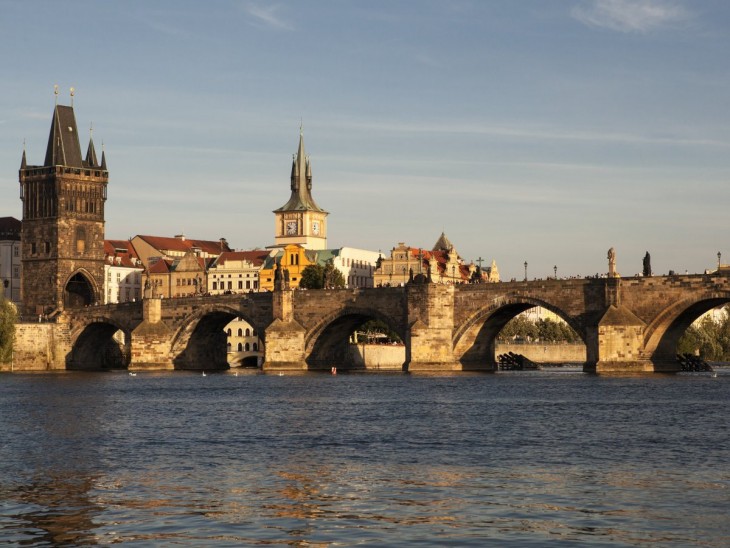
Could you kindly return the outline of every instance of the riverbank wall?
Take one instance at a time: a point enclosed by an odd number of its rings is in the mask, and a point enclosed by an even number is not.
[[[0,363],[0,371],[40,371],[66,369],[66,357],[71,351],[70,335],[66,324],[50,323],[18,323],[15,327],[15,333],[13,351],[11,361],[6,363]]]
[[[349,347],[349,361],[352,367],[356,369],[392,371],[402,371],[405,360],[405,348],[403,345],[373,344],[351,344]]]
[[[495,344],[495,358],[500,355],[509,353],[520,354],[533,361],[539,363],[582,363],[586,362],[586,346],[582,344],[554,343],[530,343],[528,344],[500,343]]]

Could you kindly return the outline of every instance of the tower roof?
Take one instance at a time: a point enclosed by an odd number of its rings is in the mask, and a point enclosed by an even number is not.
[[[93,125],[90,129],[90,133],[89,142],[87,150],[86,157],[84,163],[89,167],[99,167],[99,165],[93,141]]]
[[[73,107],[60,105],[56,105],[54,110],[44,166],[55,166],[59,165],[63,166],[80,168],[84,167],[74,112]]]
[[[314,211],[326,213],[323,209],[318,206],[311,195],[312,181],[312,174],[310,160],[305,153],[303,137],[303,133],[300,129],[300,137],[298,150],[293,159],[291,175],[291,196],[288,202],[283,206],[274,212],[293,211]]]
[[[444,251],[448,251],[454,247],[443,231],[440,236],[433,248],[433,251],[443,250]]]

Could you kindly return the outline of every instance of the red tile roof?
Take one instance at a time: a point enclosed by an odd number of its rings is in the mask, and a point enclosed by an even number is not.
[[[105,261],[110,264],[132,268],[133,267],[141,267],[141,264],[138,264],[138,256],[130,241],[126,240],[104,240]],[[109,258],[112,258],[112,263],[109,263]]]
[[[218,255],[222,252],[231,251],[226,241],[211,241],[172,237],[166,237],[143,235],[137,235],[155,249],[162,251],[170,251],[185,252],[193,248],[197,248],[206,253],[212,255]]]
[[[172,261],[160,259],[148,268],[148,274],[166,274],[171,271]]]
[[[239,261],[244,260],[250,262],[255,266],[259,266],[263,264],[271,252],[267,250],[254,250],[250,251],[231,251],[222,253],[218,258],[215,264],[222,265],[229,261]]]

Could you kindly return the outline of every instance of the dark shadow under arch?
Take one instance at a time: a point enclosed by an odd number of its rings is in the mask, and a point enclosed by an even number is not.
[[[227,335],[225,328],[231,321],[237,318],[243,319],[257,332],[263,346],[263,335],[264,331],[249,319],[232,309],[213,309],[200,311],[188,321],[186,325],[180,330],[173,341],[171,349],[174,368],[182,370],[224,370],[229,368],[227,352]]]
[[[75,340],[71,351],[66,358],[66,368],[70,370],[97,370],[126,369],[130,362],[130,334],[117,326],[109,323],[97,322],[88,325]]]
[[[402,339],[405,340],[403,329],[393,325],[389,318],[375,311],[364,310],[347,310],[339,312],[323,321],[318,328],[311,333],[306,343],[306,356],[305,360],[310,370],[324,370],[333,367],[348,369],[355,369],[361,367],[354,364],[349,354],[350,340],[350,335],[357,329],[369,320],[377,319],[383,322]]]
[[[692,323],[709,311],[720,306],[730,303],[730,297],[721,297],[713,296],[690,302],[677,303],[657,317],[655,321],[647,327],[647,334],[645,341],[644,351],[654,365],[655,369],[666,370],[676,369],[680,366],[677,360],[677,348],[679,340]]]

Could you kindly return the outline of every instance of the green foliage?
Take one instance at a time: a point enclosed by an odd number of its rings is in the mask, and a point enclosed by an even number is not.
[[[12,354],[15,329],[15,325],[17,321],[17,313],[14,306],[8,300],[4,298],[0,300],[0,362],[5,363],[10,362]]]
[[[343,274],[335,267],[332,260],[328,260],[324,268],[324,280],[325,288],[344,288],[346,284]]]
[[[340,271],[336,268],[330,259],[324,266],[316,264],[305,267],[302,271],[299,287],[308,289],[337,288],[343,288],[346,286],[344,277]]]
[[[690,326],[685,332],[678,342],[677,349],[677,354],[694,354],[698,351],[701,358],[711,361],[730,361],[730,315],[726,315],[724,319],[715,322],[712,317],[708,316]]]
[[[498,341],[507,341],[516,338],[532,341],[559,343],[571,343],[580,342],[580,338],[576,332],[565,322],[559,322],[548,319],[543,319],[533,322],[522,316],[517,316],[507,323],[498,336]]]
[[[316,264],[314,265],[309,265],[302,270],[299,286],[300,288],[313,289],[319,289],[323,288],[324,282],[324,267]]]
[[[358,331],[369,333],[382,334],[386,336],[386,339],[381,339],[380,342],[389,343],[389,342],[402,343],[401,339],[396,332],[392,331],[386,323],[380,320],[373,319],[366,322],[358,328]]]

